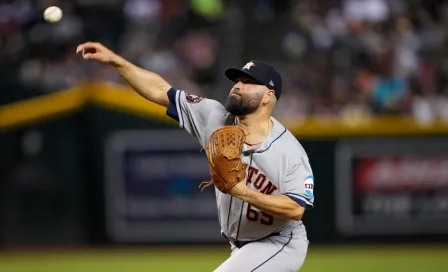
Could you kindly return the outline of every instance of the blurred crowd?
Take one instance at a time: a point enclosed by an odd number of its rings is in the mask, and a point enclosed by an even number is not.
[[[291,109],[301,109],[301,115],[340,116],[352,119],[384,114],[392,115],[409,115],[425,123],[437,119],[448,120],[448,57],[447,52],[448,2],[435,0],[346,0],[344,1],[298,1],[287,15],[285,31],[281,44],[282,52],[286,65],[288,98],[283,101],[291,111],[281,114],[298,114]]]
[[[217,62],[217,44],[213,29],[217,27],[217,14],[222,12],[222,3],[218,0],[60,0],[43,0],[39,1],[23,0],[15,0],[0,4],[0,67],[2,71],[1,80],[22,84],[42,93],[54,92],[66,89],[80,82],[88,80],[103,80],[124,83],[111,67],[94,62],[84,61],[75,52],[77,45],[87,41],[97,41],[141,67],[158,73],[168,79],[170,83],[200,95],[205,95],[215,83]],[[47,24],[42,17],[45,8],[52,5],[58,5],[63,11],[63,18],[58,24]]]
[[[275,113],[280,120],[299,120],[307,116],[358,118],[367,118],[374,115],[390,114],[411,116],[423,122],[429,122],[436,119],[448,120],[448,28],[448,2],[441,0],[181,0],[39,0],[2,1],[0,5],[0,56],[1,82],[14,81],[42,93],[60,91],[85,80],[97,79],[123,83],[111,67],[81,60],[74,53],[77,44],[89,40],[99,41],[141,67],[161,74],[175,87],[203,96],[213,97],[229,91],[231,83],[222,80],[224,65],[232,60],[231,66],[241,67],[252,59],[266,60],[278,67],[284,77],[284,91]],[[42,11],[50,5],[58,5],[64,10],[64,17],[60,23],[53,25],[43,22]]]

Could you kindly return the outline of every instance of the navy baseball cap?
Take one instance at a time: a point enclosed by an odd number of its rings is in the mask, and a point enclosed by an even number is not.
[[[282,91],[282,79],[280,75],[274,67],[262,61],[254,60],[249,62],[241,69],[234,68],[230,68],[225,71],[225,74],[230,81],[236,82],[237,78],[241,76],[246,76],[255,80],[260,84],[265,86],[269,89],[273,90],[278,101]]]

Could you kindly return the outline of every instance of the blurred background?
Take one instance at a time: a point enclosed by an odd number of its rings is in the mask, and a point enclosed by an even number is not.
[[[176,88],[224,102],[232,84],[223,75],[227,67],[241,67],[253,58],[270,62],[281,71],[285,88],[273,115],[294,133],[307,151],[316,177],[315,208],[306,212],[304,219],[310,241],[309,256],[301,271],[448,271],[448,11],[448,1],[440,0],[56,0],[2,0],[0,6],[0,271],[211,271],[229,256],[228,244],[220,237],[213,189],[200,193],[196,186],[208,177],[207,160],[196,141],[166,116],[163,108],[146,101],[131,91],[111,67],[82,59],[75,54],[76,45],[86,41],[98,41],[139,66],[158,73]],[[58,24],[47,24],[42,17],[43,11],[53,4],[62,8],[64,17]]]

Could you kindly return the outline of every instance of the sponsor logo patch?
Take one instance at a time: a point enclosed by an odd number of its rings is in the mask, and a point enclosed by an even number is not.
[[[310,198],[314,198],[313,190],[314,188],[314,177],[311,175],[305,179],[305,192]]]

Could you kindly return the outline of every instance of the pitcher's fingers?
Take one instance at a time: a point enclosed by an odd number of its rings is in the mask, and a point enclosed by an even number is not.
[[[77,49],[76,50],[76,54],[77,54],[82,51],[83,51],[84,48],[83,45],[78,45]]]
[[[87,43],[80,44],[77,48],[77,53],[78,53],[83,50],[87,48],[92,48],[98,50],[100,48],[100,44],[96,42],[85,42]]]
[[[85,48],[92,48],[97,49],[101,46],[100,45],[98,42],[85,42],[87,43],[83,43],[82,46]]]
[[[83,54],[83,58],[86,59],[90,59],[94,56],[93,55],[92,53],[85,53],[87,54]]]

